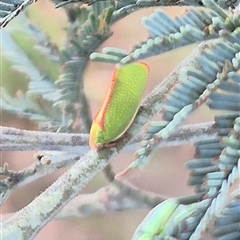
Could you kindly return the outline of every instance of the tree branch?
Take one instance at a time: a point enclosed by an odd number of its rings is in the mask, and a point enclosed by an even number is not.
[[[58,133],[46,132],[23,130],[15,128],[7,127],[0,126],[1,140],[0,151],[60,151],[67,152],[76,153],[81,156],[85,154],[89,149],[88,143],[89,141],[89,134]],[[181,145],[195,142],[201,140],[217,137],[217,130],[214,126],[215,122],[206,122],[208,123],[186,125],[178,128],[174,134],[166,140],[159,143],[158,147],[164,147]],[[132,140],[132,144],[127,148],[128,151],[132,151],[136,149],[138,144],[144,136],[143,132]]]
[[[89,139],[89,134],[79,134],[57,133],[36,131],[22,130],[14,128],[0,126],[1,140],[0,151],[36,151],[47,150],[62,151],[74,153],[78,153],[80,155],[84,155],[89,149],[88,143]]]
[[[53,152],[49,153],[39,154],[39,156],[42,156],[37,164],[34,164],[31,166],[18,172],[14,172],[10,171],[6,168],[6,164],[3,168],[0,168],[0,176],[8,176],[2,181],[0,183],[4,184],[4,189],[2,186],[0,193],[0,206],[5,202],[7,198],[13,190],[19,187],[23,186],[40,178],[47,175],[57,171],[60,169],[76,163],[76,161],[80,159],[79,155],[60,152]]]

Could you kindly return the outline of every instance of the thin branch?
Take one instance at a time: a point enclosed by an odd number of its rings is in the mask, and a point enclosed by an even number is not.
[[[137,201],[127,194],[122,192],[113,185],[109,185],[100,189],[93,193],[89,194],[82,194],[73,199],[56,215],[55,219],[59,219],[72,218],[76,217],[79,218],[83,218],[96,213],[106,213],[119,211],[123,211],[129,209],[134,209],[145,208],[149,209],[153,207],[145,202]],[[15,212],[10,214],[3,215],[3,219],[5,220],[10,217],[14,216]]]
[[[138,0],[137,3],[139,5],[142,7],[147,7],[166,6],[185,6],[198,7],[202,7],[202,3],[201,1],[193,0],[183,0],[185,1],[179,0],[163,0],[159,1],[153,0],[152,1]],[[216,5],[217,4],[221,7],[226,9],[230,7],[234,7],[236,4],[237,6],[236,1],[216,1]]]
[[[105,1],[109,1],[107,0],[66,0],[60,1],[52,0],[53,2],[57,2],[56,3],[55,7],[58,8],[66,5],[72,3],[74,3],[87,4],[88,6],[98,2]]]
[[[150,209],[165,200],[166,198],[157,195],[157,194],[146,192],[143,193],[142,190],[138,189],[137,197],[135,192],[123,191],[119,188],[117,188],[115,184],[110,184],[110,185],[102,188],[92,194],[80,195],[72,200],[57,214],[56,219],[59,219],[69,217],[85,217],[94,213],[98,212],[102,213],[111,212],[121,211],[129,209],[134,209],[145,208]],[[148,196],[149,201],[145,201],[146,199],[142,198],[138,200],[139,192],[143,195]]]
[[[125,181],[120,181],[116,179],[115,178],[115,174],[110,164],[104,169],[105,176],[112,184],[117,190],[123,199],[125,198],[129,198],[136,203],[136,206],[134,206],[135,209],[137,205],[142,204],[151,208],[155,207],[158,204],[167,199],[167,197],[158,195],[150,192],[145,191],[134,186],[130,183]]]
[[[1,138],[0,151],[59,151],[75,153],[79,154],[81,156],[85,154],[89,149],[88,143],[89,141],[89,134],[56,133],[24,130],[13,128],[0,126]],[[174,146],[192,143],[202,140],[217,137],[217,130],[214,125],[214,122],[206,122],[208,123],[186,125],[178,128],[174,134],[166,140],[160,142],[158,146],[159,148],[163,147]],[[132,140],[132,144],[126,149],[131,152],[137,148],[137,143],[139,143],[143,137],[143,133]]]
[[[21,12],[23,11],[34,2],[38,1],[36,0],[24,0],[26,1],[22,1],[19,5],[19,3],[14,6],[15,7],[13,11],[9,12],[6,16],[0,19],[0,29],[4,27],[12,20]]]
[[[89,134],[78,134],[56,133],[48,132],[34,131],[22,130],[14,128],[0,126],[1,140],[0,151],[41,151],[41,150],[45,151],[49,150],[70,152],[73,153],[77,153],[80,155],[84,155],[89,149],[88,143],[89,139]]]
[[[13,172],[7,169],[5,164],[3,168],[0,168],[0,176],[8,176],[2,181],[0,183],[4,184],[4,189],[2,186],[0,193],[0,206],[4,204],[11,192],[18,187],[21,187],[42,177],[48,175],[61,169],[62,168],[69,166],[75,163],[80,157],[75,154],[68,154],[61,152],[54,152],[50,153],[39,153],[39,162],[21,171],[17,172]]]
[[[160,6],[164,7],[169,6],[195,6],[197,7],[202,6],[201,2],[194,0],[187,0],[183,1],[177,0],[164,0],[158,1],[154,0],[150,1],[141,0],[135,1],[134,0],[130,3],[133,5],[135,5],[139,8],[144,8]],[[97,2],[105,1],[109,1],[107,0],[62,0],[51,0],[56,3],[56,8],[58,8],[64,6],[68,4],[75,3],[79,2],[78,3],[91,5]],[[219,5],[224,8],[227,8],[231,6],[233,7],[234,5],[234,3],[230,3],[228,4],[224,2],[226,1],[219,1]],[[120,2],[124,2],[121,0],[117,1]]]
[[[163,141],[159,143],[158,147],[178,146],[179,145],[194,143],[200,141],[208,140],[216,138],[218,135],[218,130],[216,126],[215,122],[207,122],[205,123],[199,123],[187,125],[177,128],[177,129],[168,139]]]

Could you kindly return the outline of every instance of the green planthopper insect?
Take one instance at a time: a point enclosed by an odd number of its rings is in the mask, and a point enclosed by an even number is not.
[[[179,199],[173,198],[165,201],[153,208],[138,227],[135,232],[132,240],[174,240],[178,239],[179,234],[180,234],[186,230],[188,233],[188,227],[192,228],[192,224],[196,223],[200,219],[196,219],[204,212],[205,212],[207,207],[210,203],[210,199],[206,199],[200,202],[193,203],[188,205],[180,204]],[[189,225],[188,226],[187,221],[190,217]]]
[[[93,121],[92,126],[90,132],[90,137],[89,144],[91,148],[96,148],[98,149],[104,147],[113,142],[123,135],[124,133],[129,127],[134,119],[137,112],[139,108],[148,78],[149,73],[149,69],[146,63],[140,62],[130,64],[121,66],[116,64],[113,74],[112,80],[108,89],[102,105]]]
[[[168,223],[169,219],[172,215],[179,205],[179,202],[175,199],[170,199],[163,202],[152,209],[143,221],[138,227],[135,232],[133,237],[132,240],[150,240],[154,239],[154,236],[158,236],[159,235],[163,232],[165,231],[165,225]]]

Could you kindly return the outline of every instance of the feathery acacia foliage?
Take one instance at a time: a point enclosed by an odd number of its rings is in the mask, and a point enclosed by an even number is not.
[[[39,134],[42,138],[39,150],[57,150],[37,155],[38,163],[26,170],[15,172],[9,169],[7,163],[2,166],[0,173],[3,177],[0,182],[1,204],[6,201],[12,190],[66,166],[74,165],[45,191],[23,209],[4,222],[2,235],[4,239],[34,239],[41,229],[58,214],[63,217],[70,216],[63,208],[66,204],[77,209],[76,202],[73,206],[69,201],[75,197],[78,201],[77,205],[84,205],[79,215],[89,212],[99,211],[98,206],[90,206],[78,196],[79,192],[97,173],[103,171],[111,183],[108,187],[112,190],[100,189],[116,202],[115,208],[111,209],[111,202],[104,205],[98,197],[98,204],[103,204],[106,211],[112,211],[147,207],[153,209],[135,232],[133,239],[201,239],[202,234],[207,234],[218,239],[240,239],[239,201],[240,157],[240,13],[238,1],[155,1],[151,0],[125,1],[85,1],[69,0],[64,1],[52,0],[58,7],[64,7],[68,18],[67,34],[65,43],[62,49],[53,44],[46,35],[32,25],[26,15],[20,15],[23,21],[24,32],[39,45],[35,51],[45,56],[50,67],[42,69],[18,46],[17,34],[6,28],[2,33],[3,40],[7,41],[2,54],[13,66],[18,71],[25,75],[29,80],[28,90],[14,97],[4,89],[1,89],[1,113],[9,113],[27,118],[38,124],[39,129],[54,133],[20,132],[10,128],[2,128],[2,142],[1,150],[27,149],[26,146],[34,143],[33,150],[39,143],[32,141]],[[154,89],[144,101],[135,120],[125,136],[114,146],[110,148],[87,152],[85,132],[90,132],[91,118],[88,104],[84,91],[83,75],[90,60],[116,64],[126,64],[159,55],[195,43],[199,44],[193,52]],[[194,158],[187,161],[186,166],[190,172],[188,185],[195,187],[195,194],[168,200],[156,194],[151,194],[122,181],[128,174],[149,163],[155,150],[159,148],[165,143],[172,147],[174,136],[178,146],[187,142],[195,145]],[[142,22],[149,34],[148,40],[137,43],[129,52],[113,47],[104,47],[102,53],[96,52],[99,46],[112,36],[111,25],[138,9],[171,5],[190,6],[183,15],[174,19],[167,15],[164,9],[157,8],[153,14],[143,18]],[[3,27],[34,1],[13,0],[0,0],[0,22]],[[115,175],[109,164],[120,152],[128,147],[135,150],[136,160],[122,172]],[[210,110],[218,112],[213,122],[205,124],[181,126],[187,118],[206,103]],[[140,137],[134,137],[146,123],[147,127]],[[151,121],[158,115],[162,116],[160,121]],[[231,187],[238,182],[236,190]],[[60,71],[49,72],[60,67]],[[75,148],[79,145],[79,153]],[[47,201],[49,205],[42,205]]]

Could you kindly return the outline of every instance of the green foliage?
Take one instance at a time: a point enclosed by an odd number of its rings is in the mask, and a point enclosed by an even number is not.
[[[24,92],[26,92],[28,88],[28,82],[25,77],[25,74],[18,72],[18,80],[21,84],[20,83],[21,88],[19,89],[19,85],[18,87],[13,81],[6,81],[9,79],[15,79],[16,75],[16,71],[14,71],[14,69],[12,65],[12,62],[7,60],[8,59],[3,58],[2,61],[1,69],[2,71],[2,80],[6,80],[5,81],[1,81],[2,87],[6,88],[12,96],[16,94],[17,91],[20,90]]]
[[[59,74],[59,70],[57,65],[55,63],[48,59],[49,56],[44,55],[35,48],[35,46],[39,43],[37,43],[27,35],[23,32],[17,31],[15,31],[11,33],[12,38],[25,53],[30,60],[31,58],[32,63],[46,75],[50,75],[49,76],[51,79],[56,80]]]

